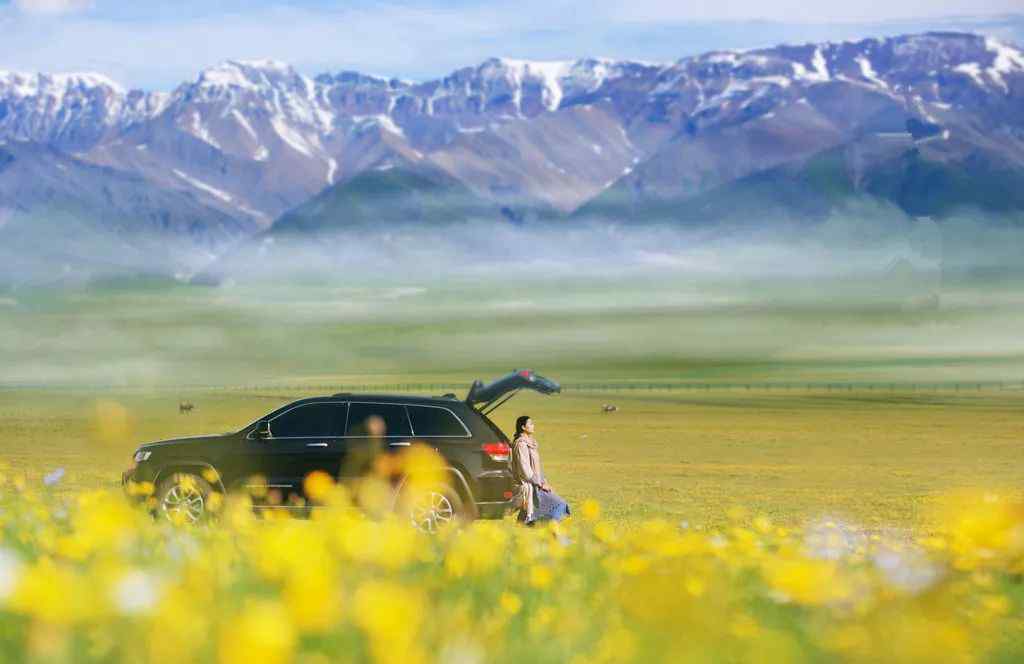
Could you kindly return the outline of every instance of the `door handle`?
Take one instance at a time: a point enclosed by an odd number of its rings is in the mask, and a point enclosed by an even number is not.
[[[324,442],[320,442],[316,443],[309,443],[305,446],[310,447],[328,447],[329,445],[328,443]]]
[[[392,442],[388,445],[394,447],[406,447],[411,446],[411,442]]]

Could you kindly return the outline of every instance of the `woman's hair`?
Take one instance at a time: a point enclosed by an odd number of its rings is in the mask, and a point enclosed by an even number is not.
[[[528,415],[523,415],[518,417],[516,421],[516,429],[514,439],[519,437],[523,433],[526,423],[532,418]]]

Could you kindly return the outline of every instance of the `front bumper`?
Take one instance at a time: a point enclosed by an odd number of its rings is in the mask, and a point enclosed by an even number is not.
[[[121,477],[121,482],[122,490],[128,498],[137,502],[143,502],[154,494],[154,490],[152,482],[145,481],[140,475],[137,468],[133,468],[122,472]]]
[[[134,474],[134,469],[123,471],[121,475],[121,483],[122,489],[126,496],[131,499],[137,501],[141,501],[142,497],[135,489],[136,484],[133,478]]]

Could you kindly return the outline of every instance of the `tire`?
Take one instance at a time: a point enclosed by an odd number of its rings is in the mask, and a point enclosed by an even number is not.
[[[472,514],[467,508],[460,494],[450,485],[439,485],[429,489],[403,490],[397,505],[400,517],[407,518],[413,527],[427,534],[434,534],[444,528],[472,521]]]
[[[187,472],[176,472],[160,482],[156,494],[157,503],[156,510],[157,517],[166,519],[176,525],[195,525],[208,521],[211,515],[210,498],[215,492],[209,482],[199,475]]]

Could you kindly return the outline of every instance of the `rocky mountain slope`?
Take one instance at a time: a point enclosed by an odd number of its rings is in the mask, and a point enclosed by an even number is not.
[[[46,282],[128,274],[187,275],[207,263],[217,254],[258,229],[251,221],[209,209],[191,193],[159,188],[138,175],[91,164],[49,147],[23,143],[11,143],[0,147],[0,281],[24,280]]]

